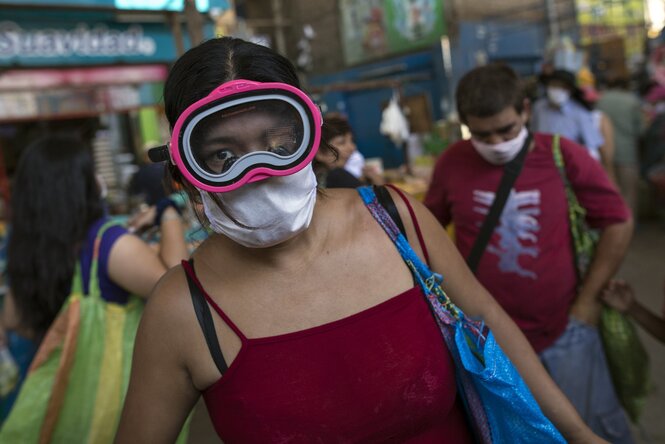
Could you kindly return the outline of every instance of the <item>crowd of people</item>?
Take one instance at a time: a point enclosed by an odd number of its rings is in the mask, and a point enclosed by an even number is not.
[[[163,178],[185,194],[208,236],[192,253],[186,244],[180,206],[157,187],[147,208],[123,226],[108,216],[87,142],[68,134],[50,134],[25,148],[14,181],[6,279],[9,287],[0,319],[0,343],[17,334],[32,343],[30,371],[24,366],[15,407],[0,430],[0,441],[35,432],[42,442],[58,442],[57,436],[94,436],[95,418],[68,422],[70,430],[61,431],[69,387],[77,381],[58,376],[76,365],[84,353],[67,353],[77,334],[66,334],[83,308],[77,286],[85,299],[98,291],[105,306],[124,307],[141,297],[140,324],[123,326],[131,330],[129,346],[116,355],[104,336],[72,347],[103,346],[103,363],[131,354],[131,375],[119,364],[106,366],[100,378],[119,378],[117,407],[105,437],[87,442],[176,442],[193,407],[202,397],[219,438],[226,442],[475,442],[451,344],[444,341],[422,286],[355,189],[384,193],[394,204],[405,237],[419,259],[444,279],[441,285],[451,302],[470,318],[482,320],[517,370],[546,418],[571,443],[634,443],[629,422],[615,391],[597,328],[603,303],[629,315],[654,336],[665,342],[665,319],[643,307],[627,282],[612,280],[630,244],[637,210],[638,142],[646,127],[637,98],[627,91],[626,79],[615,79],[601,97],[579,89],[573,73],[555,69],[541,76],[543,97],[531,104],[521,78],[506,65],[492,64],[468,71],[458,83],[455,99],[461,121],[472,136],[447,147],[436,163],[424,203],[387,186],[380,172],[366,164],[353,139],[353,123],[339,113],[323,114],[307,95],[291,62],[271,49],[236,38],[211,39],[187,51],[172,66],[164,88],[165,111],[171,130],[171,142],[150,152],[161,167],[150,167],[133,186],[152,186]],[[597,238],[595,250],[581,273],[571,225],[571,195],[584,210],[584,219]],[[159,228],[159,245],[148,245],[139,234],[147,227]],[[83,391],[76,395],[100,403],[99,389]],[[27,397],[37,389],[45,392],[38,402]],[[46,410],[28,421],[23,411]]]

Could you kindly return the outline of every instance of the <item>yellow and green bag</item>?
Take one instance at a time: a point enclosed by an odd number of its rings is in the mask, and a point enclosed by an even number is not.
[[[99,247],[102,235],[115,222],[109,222],[100,228],[95,241],[88,294],[84,296],[80,269],[78,265],[72,284],[72,292],[48,331],[36,354],[15,404],[0,432],[0,442],[28,444],[67,443],[111,444],[114,439],[128,386],[134,342],[144,304],[137,296],[131,296],[126,306],[102,300],[97,276]],[[186,426],[177,442],[186,442]]]
[[[601,312],[599,330],[613,383],[615,389],[620,402],[633,422],[637,423],[644,406],[650,385],[649,376],[649,358],[631,320],[625,315],[610,307],[604,306]],[[565,166],[559,144],[559,135],[554,135],[552,145],[555,162],[564,183],[568,205],[569,219],[578,276],[580,283],[584,276],[593,256],[597,240],[596,234],[590,230],[585,221],[586,211],[579,203],[569,182],[565,170]]]

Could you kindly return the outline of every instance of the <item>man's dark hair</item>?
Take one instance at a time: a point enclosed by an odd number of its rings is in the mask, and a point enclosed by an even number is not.
[[[525,94],[521,80],[514,70],[505,65],[496,63],[473,69],[465,74],[459,82],[456,92],[456,104],[461,121],[465,123],[469,115],[482,118],[494,116],[509,107],[514,107],[519,114],[523,111]]]

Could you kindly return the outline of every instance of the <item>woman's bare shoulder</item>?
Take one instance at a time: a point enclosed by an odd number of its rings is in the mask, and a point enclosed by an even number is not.
[[[344,225],[344,222],[356,226],[367,222],[367,216],[370,214],[366,208],[361,197],[356,189],[351,189],[338,188],[326,190],[322,200],[325,202],[326,208],[325,212],[326,216],[340,222],[339,225]]]
[[[350,209],[353,208],[360,208],[364,207],[364,204],[358,190],[353,188],[336,188],[334,189],[326,189],[323,195],[323,199],[335,203],[342,208]]]
[[[153,329],[164,332],[175,332],[180,335],[183,331],[188,331],[197,323],[193,307],[185,271],[181,264],[168,270],[157,283],[148,299],[142,319],[142,323]]]

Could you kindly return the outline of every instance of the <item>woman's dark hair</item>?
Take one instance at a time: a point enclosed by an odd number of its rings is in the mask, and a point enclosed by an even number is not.
[[[322,129],[322,141],[329,144],[331,140],[338,136],[352,133],[352,129],[348,121],[348,119],[341,114],[336,112],[331,112],[324,115],[323,118],[324,123]]]
[[[240,39],[231,37],[222,37],[206,41],[189,50],[178,59],[171,69],[164,86],[164,95],[165,113],[172,129],[179,116],[188,106],[205,97],[216,88],[226,82],[237,79],[242,79],[260,82],[281,82],[300,89],[300,83],[294,66],[288,59],[269,48]],[[185,179],[174,165],[169,164],[169,172],[173,182],[186,191],[192,202],[201,202],[198,190]],[[196,213],[200,220],[205,221],[201,214]]]
[[[8,269],[9,283],[20,318],[21,325],[40,335],[47,330],[70,293],[73,276],[81,245],[91,224],[103,215],[103,207],[94,172],[94,165],[90,148],[79,138],[68,135],[53,134],[38,140],[29,145],[21,155],[13,181],[11,201],[11,220],[8,250]]]
[[[237,79],[242,79],[263,82],[280,82],[299,88],[299,81],[295,68],[288,59],[267,47],[231,37],[210,39],[189,50],[178,59],[171,69],[164,86],[165,113],[172,129],[180,115],[189,105],[205,97],[217,87],[226,82]]]
[[[507,65],[495,63],[473,69],[465,74],[459,82],[456,93],[457,110],[461,121],[465,123],[469,115],[482,118],[494,116],[509,107],[513,107],[518,113],[522,113],[524,107],[525,91],[519,76]]]

